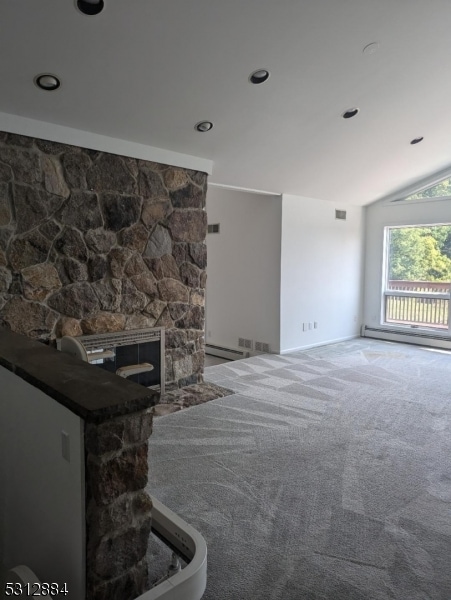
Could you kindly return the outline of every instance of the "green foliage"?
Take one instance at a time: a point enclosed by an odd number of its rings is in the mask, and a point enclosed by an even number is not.
[[[449,178],[429,188],[408,197],[406,200],[420,199],[425,198],[440,197],[444,197],[451,196],[451,178]]]
[[[451,281],[451,226],[419,227],[395,228],[390,230],[389,279],[413,281]]]

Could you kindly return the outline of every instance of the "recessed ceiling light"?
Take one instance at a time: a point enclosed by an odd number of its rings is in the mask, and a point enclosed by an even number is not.
[[[210,131],[213,127],[213,123],[209,121],[200,121],[202,122],[198,122],[195,126],[195,130],[199,132],[206,132]]]
[[[420,137],[418,137],[411,140],[410,144],[413,145],[420,143],[425,138],[422,136]]]
[[[259,84],[263,83],[267,81],[270,75],[269,71],[265,69],[260,69],[255,71],[250,75],[249,80],[252,83],[256,85]]]
[[[374,42],[369,44],[363,48],[363,53],[367,55],[371,55],[377,52],[379,48],[379,44],[378,42]]]
[[[343,113],[342,116],[344,119],[348,119],[353,117],[357,115],[359,111],[359,109],[357,108],[350,108]]]
[[[77,0],[77,6],[80,11],[84,14],[91,16],[99,14],[103,10],[104,6],[104,0]]]
[[[61,82],[57,76],[50,74],[42,74],[35,77],[34,81],[37,86],[42,89],[46,91],[53,91],[57,89],[61,86]]]

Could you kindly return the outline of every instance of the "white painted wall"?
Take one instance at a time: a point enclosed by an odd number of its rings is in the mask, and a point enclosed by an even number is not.
[[[220,234],[208,234],[207,239],[208,263],[207,272],[206,325],[207,343],[236,348],[239,336],[269,343],[273,352],[284,352],[358,336],[361,322],[363,251],[363,208],[346,205],[347,221],[335,220],[335,209],[341,207],[329,202],[287,195],[280,197],[213,188],[209,188],[207,195],[207,211],[209,224],[220,223]],[[302,324],[316,321],[319,328],[303,331]]]
[[[207,251],[208,255],[206,299],[206,342],[227,347],[238,348],[238,337],[269,343],[273,352],[279,352],[280,329],[279,320],[280,309],[281,197],[210,187],[207,193],[206,205],[209,224],[220,223],[220,234],[207,234]]]
[[[401,202],[393,202],[381,201],[366,207],[365,223],[365,275],[363,320],[366,325],[375,326],[380,325],[381,315],[384,239],[384,227],[389,226],[416,225],[447,224],[451,223],[451,200],[442,200],[430,199]]]
[[[363,208],[354,206],[336,206],[335,203],[284,194],[282,200],[281,304],[281,351],[283,352],[345,339],[358,335],[361,317],[363,250]],[[347,221],[335,220],[335,208],[347,210]],[[303,331],[303,322],[318,322],[318,329]]]
[[[32,569],[42,582],[67,583],[69,592],[67,597],[82,600],[85,596],[84,576],[85,570],[84,558],[85,554],[84,540],[85,530],[84,505],[84,452],[82,440],[83,421],[67,409],[5,368],[0,367],[0,488],[0,569],[5,570],[23,563]],[[61,433],[62,429],[70,435],[70,463],[62,457]]]

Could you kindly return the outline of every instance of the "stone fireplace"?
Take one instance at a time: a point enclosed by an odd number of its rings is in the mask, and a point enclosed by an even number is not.
[[[204,312],[206,272],[206,237],[207,221],[205,207],[207,177],[205,173],[13,134],[0,132],[0,320],[15,331],[51,344],[64,335],[75,336],[153,327],[165,327],[166,390],[202,382],[204,358]]]

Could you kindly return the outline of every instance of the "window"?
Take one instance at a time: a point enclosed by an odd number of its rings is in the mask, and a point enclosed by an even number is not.
[[[450,177],[434,185],[423,190],[413,194],[405,198],[405,200],[411,200],[432,198],[443,197],[451,197],[451,177]]]
[[[407,227],[386,227],[386,261],[384,295],[384,320],[387,324],[436,329],[445,332],[450,330],[450,313],[449,309],[451,278],[451,224],[443,225]]]

